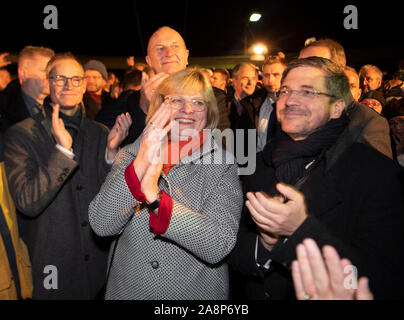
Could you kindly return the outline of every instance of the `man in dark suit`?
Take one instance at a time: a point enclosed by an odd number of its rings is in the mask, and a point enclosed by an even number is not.
[[[0,130],[3,134],[8,127],[27,118],[32,116],[41,111],[45,97],[49,95],[49,85],[46,76],[46,67],[48,62],[54,54],[53,50],[45,47],[25,46],[19,55],[18,66],[18,78],[10,83],[4,91],[0,93],[1,109]]]
[[[246,277],[245,297],[252,299],[294,299],[295,295],[291,278],[291,263],[296,257],[296,246],[306,238],[312,238],[321,246],[328,244],[334,246],[341,255],[353,262],[352,270],[369,278],[370,287],[376,299],[397,298],[401,296],[403,281],[402,266],[404,239],[403,224],[403,206],[396,166],[392,160],[360,141],[361,130],[353,130],[349,125],[346,108],[351,99],[348,80],[339,66],[328,59],[315,57],[296,60],[287,66],[283,74],[276,113],[281,128],[257,159],[257,170],[253,175],[245,177],[243,185],[247,200],[242,215],[237,244],[231,255],[231,267]],[[346,290],[352,289],[347,283]]]
[[[82,103],[83,96],[86,86],[83,67],[72,54],[57,54],[49,62],[46,73],[50,83],[50,102],[46,100],[42,111],[9,128],[5,135],[5,164],[10,191],[22,222],[22,232],[30,253],[33,269],[34,299],[94,299],[105,282],[105,276],[110,240],[97,237],[88,225],[88,205],[99,190],[118,150],[120,144],[126,136],[131,122],[128,115],[120,115],[110,133],[105,126],[86,118]]]
[[[262,151],[266,144],[275,133],[277,125],[276,114],[276,107],[277,95],[279,91],[282,74],[287,65],[283,55],[268,56],[267,58],[262,66],[262,71],[263,77],[262,81],[264,87],[256,90],[252,95],[248,96],[240,102],[248,108],[246,109],[255,109],[258,115],[257,128],[257,152]]]

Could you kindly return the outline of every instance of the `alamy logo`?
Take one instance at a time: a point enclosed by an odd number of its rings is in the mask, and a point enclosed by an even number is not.
[[[222,153],[216,152],[213,157],[204,157],[202,165],[217,164],[239,164],[238,175],[251,175],[255,172],[256,166],[256,129],[249,129],[247,132],[241,129],[237,129],[235,136],[231,129],[226,129],[222,131],[218,129],[204,129],[203,131],[206,136],[212,136],[218,145],[222,147],[224,142],[226,152]],[[170,152],[163,152],[164,146],[168,144],[168,137],[162,129],[157,128],[153,130],[152,135],[163,137],[160,144],[157,144],[148,150],[148,158],[151,163],[159,163],[166,164],[176,162],[191,153],[195,155],[203,153],[203,147],[199,148],[200,144],[199,140],[200,136],[196,130],[188,129],[186,133],[188,137],[191,137],[181,150],[175,149],[175,145],[171,144]],[[178,137],[179,133],[174,126],[170,132],[171,140],[176,140],[171,137]],[[167,158],[169,154],[170,159]]]
[[[44,269],[43,273],[48,275],[44,278],[43,284],[44,288],[48,290],[52,290],[50,289],[57,290],[58,288],[58,270],[56,266],[52,265],[46,265],[44,268]]]
[[[353,29],[358,29],[358,10],[356,6],[352,5],[346,5],[344,9],[344,14],[348,14],[345,18],[343,24],[344,24],[344,28],[348,30]]]
[[[45,29],[47,30],[54,29],[58,29],[58,11],[56,6],[52,5],[46,5],[43,12],[44,14],[48,14],[45,18],[43,24]]]
[[[352,265],[346,265],[344,269],[344,274],[346,275],[344,279],[344,288],[348,290],[352,290],[350,289],[356,290],[358,287],[358,272],[356,267]]]

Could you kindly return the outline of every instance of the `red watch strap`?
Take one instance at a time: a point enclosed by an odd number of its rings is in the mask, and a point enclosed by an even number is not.
[[[161,191],[161,197],[157,215],[154,212],[150,211],[149,226],[151,227],[154,234],[164,234],[167,230],[169,226],[171,219],[172,215],[173,203],[172,198],[165,191]]]

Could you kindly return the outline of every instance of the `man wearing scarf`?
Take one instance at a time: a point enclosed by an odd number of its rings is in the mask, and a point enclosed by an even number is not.
[[[237,244],[231,255],[231,266],[237,273],[245,282],[243,297],[251,299],[295,299],[290,265],[296,258],[296,246],[307,238],[313,238],[320,246],[333,245],[342,257],[350,259],[353,264],[352,270],[358,272],[346,276],[346,290],[354,288],[356,276],[367,276],[376,299],[398,298],[403,284],[401,266],[404,239],[402,217],[403,207],[396,167],[393,161],[367,145],[356,142],[360,132],[347,127],[346,106],[349,100],[349,83],[341,68],[327,58],[311,57],[293,62],[285,69],[282,79],[279,99],[277,103],[277,117],[281,128],[257,158],[257,169],[253,175],[246,177],[243,187],[246,195],[246,201],[241,220]]]
[[[82,100],[86,85],[83,68],[73,55],[67,53],[55,55],[48,63],[47,71],[50,87],[50,100],[45,101],[43,110],[34,116],[15,125],[6,132],[5,141],[5,165],[11,193],[18,211],[22,228],[21,233],[28,247],[32,263],[34,288],[33,299],[94,299],[104,284],[110,240],[97,237],[88,224],[88,208],[89,204],[100,188],[118,151],[118,146],[127,135],[131,121],[129,115],[120,115],[110,132],[102,125],[85,117]]]

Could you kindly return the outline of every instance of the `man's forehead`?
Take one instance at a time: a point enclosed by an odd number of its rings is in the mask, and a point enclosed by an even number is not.
[[[61,59],[63,60],[58,60],[54,62],[51,66],[50,73],[69,73],[73,72],[77,74],[84,74],[84,70],[82,66],[74,60],[72,59]]]
[[[346,69],[345,74],[347,77],[349,81],[359,81],[359,75],[356,73],[349,70],[347,70]]]
[[[255,76],[257,74],[256,70],[252,67],[247,65],[243,66],[239,69],[238,75],[240,76],[247,75],[251,74]]]
[[[285,68],[285,66],[280,63],[270,63],[272,64],[267,64],[263,66],[263,71],[265,72],[274,71],[274,70],[278,71],[283,71]]]
[[[306,66],[300,66],[290,70],[284,79],[282,83],[284,85],[291,85],[296,84],[300,86],[311,86],[316,85],[325,84],[325,75],[324,71],[314,67]]]
[[[377,73],[376,71],[372,69],[369,69],[365,71],[364,74],[365,77],[374,78],[378,77]]]
[[[18,63],[23,64],[29,67],[30,66],[41,66],[45,65],[46,66],[50,59],[50,57],[44,56],[40,54],[34,54],[33,56],[24,58],[23,60]]]
[[[176,43],[181,44],[185,46],[185,43],[183,39],[180,34],[176,31],[170,28],[162,28],[155,32],[150,39],[149,43],[149,47],[154,46],[156,46],[162,44],[167,44]]]
[[[91,75],[97,75],[102,76],[102,75],[98,70],[92,69],[88,69],[83,73]]]

